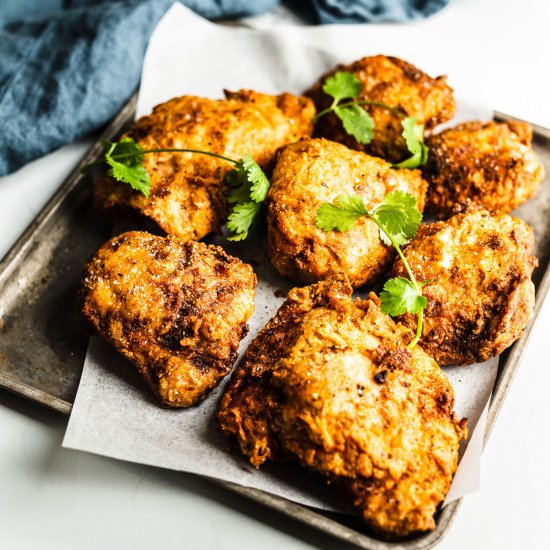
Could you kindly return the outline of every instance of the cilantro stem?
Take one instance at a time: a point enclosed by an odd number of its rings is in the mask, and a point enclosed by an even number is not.
[[[358,105],[366,105],[375,106],[379,107],[384,108],[395,114],[401,118],[405,118],[407,115],[403,111],[380,102],[368,100],[352,100],[339,104],[336,99],[329,108],[323,110],[315,115],[313,119],[314,121],[329,113],[333,111],[336,106],[344,108],[357,104]]]
[[[238,161],[212,152],[190,149],[166,148],[160,148],[156,149],[144,150],[137,153],[133,153],[114,155],[113,158],[116,159],[129,158],[151,153],[173,152],[190,153],[201,154],[221,159],[230,162],[234,164],[238,164]]]
[[[236,165],[239,161],[211,152],[192,149],[168,148],[159,148],[157,149],[143,150],[134,153],[118,154],[112,155],[113,160],[133,158],[141,156],[145,154],[155,153],[170,152],[190,153],[201,154],[221,159],[232,163]],[[95,167],[104,163],[105,159],[105,154],[102,154],[101,158],[90,164],[89,164],[82,168],[81,172],[86,172]],[[116,143],[111,145],[110,149],[106,154],[110,154],[114,149]]]
[[[423,321],[423,308],[417,315],[417,328],[415,337],[411,341],[411,342],[407,345],[408,349],[412,349],[418,342],[420,339],[422,335]]]
[[[418,283],[410,266],[399,245],[391,235],[385,230],[383,226],[370,211],[367,215],[385,234],[391,242],[403,263],[404,266],[415,289],[422,295],[422,287]],[[423,316],[423,311],[421,310],[417,315],[417,328],[415,336],[407,346],[408,349],[412,349],[418,342],[422,334]]]

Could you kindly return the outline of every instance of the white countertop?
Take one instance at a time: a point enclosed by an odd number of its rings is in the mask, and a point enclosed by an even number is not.
[[[62,449],[61,444],[67,418],[0,389],[0,549],[141,549],[157,547],[230,549],[345,548],[343,544],[192,476],[135,465]],[[406,26],[339,27],[299,29],[307,40],[347,47],[353,56],[362,43],[386,53],[398,53],[406,58],[402,46],[394,52],[391,44],[408,40],[411,58],[429,73],[444,72],[452,76],[452,84],[459,95],[476,99],[501,111],[550,127],[550,41],[545,36],[550,19],[550,1],[535,0],[454,0],[450,7],[427,21]],[[550,401],[547,396],[550,385],[550,360],[545,345],[550,328],[550,300],[546,302],[525,355],[484,454],[481,491],[465,498],[452,529],[437,549],[445,550],[484,549],[514,550],[521,547],[531,550],[548,548],[547,523],[550,511],[550,480],[547,472],[550,461]],[[0,180],[0,256],[5,253],[81,157],[90,142],[71,145]],[[273,24],[269,15],[257,19],[254,25],[265,26]]]

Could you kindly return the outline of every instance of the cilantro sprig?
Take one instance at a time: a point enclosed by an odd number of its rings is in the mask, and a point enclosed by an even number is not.
[[[411,157],[399,163],[392,165],[396,168],[416,168],[426,163],[428,159],[428,148],[423,141],[424,128],[424,124],[417,124],[415,117],[406,117],[401,122],[403,129],[402,136],[405,140],[408,149],[411,153]]]
[[[168,152],[173,153],[192,153],[210,156],[233,163],[236,167],[227,174],[226,180],[232,188],[228,195],[228,202],[233,206],[228,217],[227,228],[236,233],[227,239],[237,241],[244,240],[247,236],[250,229],[260,210],[261,204],[265,199],[270,186],[270,182],[261,168],[247,152],[242,159],[237,160],[208,151],[179,148],[160,148],[144,150],[141,145],[129,137],[125,137],[118,142],[102,141],[104,150],[101,159],[82,168],[82,172],[86,172],[96,166],[105,163],[110,167],[108,173],[117,181],[129,184],[131,188],[141,193],[146,197],[150,196],[151,183],[149,175],[143,164],[145,154]]]
[[[125,137],[119,143],[113,142],[103,141],[102,144],[104,148],[104,157],[105,161],[110,168],[108,174],[116,180],[126,182],[135,190],[140,192],[148,198],[150,190],[150,178],[143,164],[144,158],[144,152],[142,148],[129,137]]]
[[[402,136],[405,140],[406,144],[411,156],[400,163],[393,165],[397,168],[416,168],[426,162],[428,157],[428,149],[423,141],[424,125],[418,123],[414,117],[409,117],[401,110],[383,103],[375,101],[358,99],[361,91],[361,81],[352,73],[340,71],[326,79],[322,88],[324,92],[333,99],[332,104],[326,109],[319,112],[314,118],[314,121],[330,113],[334,113],[341,121],[344,129],[348,134],[355,138],[358,143],[366,145],[371,142],[374,136],[375,124],[373,118],[360,106],[364,105],[385,108],[400,118],[403,129]]]
[[[409,349],[414,347],[422,336],[423,312],[428,300],[422,294],[422,287],[431,281],[418,282],[400,247],[415,237],[423,215],[417,209],[415,196],[401,191],[393,191],[385,196],[382,202],[372,210],[367,209],[362,198],[354,194],[344,194],[337,197],[334,204],[325,203],[319,207],[315,220],[316,226],[324,231],[334,231],[346,232],[352,229],[357,220],[363,217],[371,219],[379,228],[381,240],[388,246],[393,246],[401,259],[409,277],[398,277],[390,279],[384,284],[380,297],[382,311],[392,316],[397,316],[407,312],[418,315],[416,335],[408,345]]]
[[[261,204],[265,199],[271,183],[259,166],[249,154],[245,154],[242,160],[238,161],[234,169],[228,173],[226,180],[232,188],[228,195],[228,202],[234,205],[228,218],[227,226],[234,234],[227,239],[233,241],[240,241],[246,239],[250,229],[256,219],[261,208]]]

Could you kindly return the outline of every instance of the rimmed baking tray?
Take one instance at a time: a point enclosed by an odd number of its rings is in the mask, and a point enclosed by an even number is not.
[[[77,390],[90,334],[89,329],[80,311],[77,293],[83,263],[111,234],[111,225],[95,212],[92,205],[90,177],[80,173],[81,167],[95,160],[102,150],[100,141],[114,139],[133,119],[137,97],[135,94],[87,153],[80,163],[0,263],[0,386],[66,414],[70,412]],[[407,539],[386,541],[369,532],[357,519],[318,511],[261,491],[208,478],[213,482],[338,538],[363,548],[374,550],[419,550],[433,547],[446,534],[461,502],[453,502],[437,513],[437,527],[432,532]],[[550,285],[550,188],[548,176],[537,195],[516,211],[517,215],[532,225],[536,234],[536,253],[540,264],[532,275],[537,291],[534,319],[526,328],[522,337],[500,358],[499,369],[490,405],[485,440],[489,436],[530,337],[533,322],[537,317]],[[550,130],[534,125],[534,149],[550,175]],[[514,118],[495,111],[495,119]]]

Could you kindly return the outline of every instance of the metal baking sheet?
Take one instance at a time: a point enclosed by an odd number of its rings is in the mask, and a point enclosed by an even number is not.
[[[132,121],[137,99],[133,96],[87,154],[82,161],[0,263],[0,386],[66,414],[70,412],[78,386],[90,332],[80,312],[77,290],[84,261],[111,235],[111,225],[94,212],[91,200],[91,181],[89,176],[80,174],[80,167],[96,159],[101,151],[100,141],[113,139]],[[340,539],[364,548],[374,550],[419,550],[433,547],[445,535],[458,509],[460,500],[448,505],[437,514],[437,528],[429,533],[401,540],[385,541],[373,534],[356,518],[317,511],[270,494],[230,483],[211,480],[238,494],[242,495]],[[536,237],[536,253],[540,266],[532,273],[537,292],[534,319],[526,328],[522,337],[502,356],[489,411],[486,440],[490,433],[527,344],[533,322],[537,317],[550,284],[550,194],[549,175],[536,196],[514,213],[534,226]],[[535,125],[534,149],[550,174],[550,130]],[[496,112],[495,119],[513,118]]]

